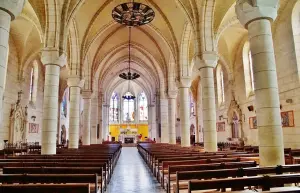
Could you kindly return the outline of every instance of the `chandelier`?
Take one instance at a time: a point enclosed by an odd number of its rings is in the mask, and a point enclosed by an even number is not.
[[[155,13],[153,9],[148,6],[144,4],[135,2],[133,1],[134,2],[129,2],[121,4],[115,7],[112,11],[112,16],[114,20],[123,25],[130,26],[139,26],[144,25],[149,23],[154,19],[155,15]]]
[[[128,81],[128,90],[126,94],[122,96],[123,99],[130,100],[134,100],[136,97],[130,93],[130,81]]]
[[[122,73],[118,76],[121,78],[127,80],[134,80],[140,77],[140,75],[136,73],[131,73],[131,27],[129,27],[129,44],[128,48],[129,56],[129,61],[128,63],[129,67],[129,71],[126,73]]]
[[[129,56],[129,71],[126,73],[120,73],[119,77],[125,80],[134,80],[140,77],[140,75],[136,73],[131,73],[131,27],[140,26],[150,23],[154,18],[155,17],[155,13],[153,9],[146,5],[141,3],[134,2],[134,0],[131,2],[129,2],[121,4],[115,7],[112,11],[112,16],[115,21],[121,24],[129,27],[129,44],[128,48]]]

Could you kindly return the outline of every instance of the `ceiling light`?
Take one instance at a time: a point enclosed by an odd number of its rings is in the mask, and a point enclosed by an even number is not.
[[[151,22],[154,18],[155,14],[154,10],[147,5],[141,3],[133,2],[129,2],[118,5],[112,11],[112,16],[114,20],[123,25],[130,26],[139,26],[144,25]]]

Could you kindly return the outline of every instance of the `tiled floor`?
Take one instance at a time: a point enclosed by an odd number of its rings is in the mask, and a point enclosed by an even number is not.
[[[140,156],[138,152],[136,147],[123,147],[122,152],[116,167],[113,174],[112,178],[107,190],[108,193],[166,193],[160,186],[152,175],[151,172]]]

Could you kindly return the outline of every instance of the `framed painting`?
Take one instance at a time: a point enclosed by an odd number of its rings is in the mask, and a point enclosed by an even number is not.
[[[225,122],[217,122],[217,132],[225,132]]]
[[[250,129],[257,129],[257,121],[256,117],[249,117],[249,121]]]
[[[285,112],[281,112],[281,115],[282,127],[292,127],[296,126],[294,124],[294,115],[293,111],[287,111]]]
[[[29,123],[29,133],[39,133],[39,124],[33,123]]]

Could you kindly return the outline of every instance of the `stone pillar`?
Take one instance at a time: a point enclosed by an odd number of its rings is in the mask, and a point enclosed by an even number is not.
[[[92,92],[90,91],[83,91],[82,94],[83,101],[84,105],[83,114],[83,126],[84,132],[83,130],[83,135],[82,142],[83,140],[83,145],[90,145],[91,141],[91,123],[90,125],[91,117],[91,100]]]
[[[3,140],[8,140],[9,136],[9,131],[4,130],[3,123],[3,98],[5,86],[7,69],[9,38],[11,20],[14,20],[21,12],[24,6],[25,0],[21,0],[14,2],[10,0],[1,0],[0,3],[0,149],[3,149],[3,144],[4,146]]]
[[[103,126],[102,121],[103,121],[102,118],[102,101],[101,103],[103,96],[102,92],[98,92],[98,102],[97,106],[98,110],[97,108],[98,112],[98,123],[97,127],[99,127],[99,138],[97,138],[97,144],[102,144],[102,139],[103,141],[102,136],[103,135],[102,128],[102,124]]]
[[[56,141],[58,117],[58,106],[59,106],[58,102],[59,86],[60,68],[66,64],[66,57],[63,53],[60,57],[58,52],[45,49],[42,53],[42,62],[45,66],[45,81],[44,90],[43,111],[43,115],[42,138],[42,145],[41,154],[56,154]]]
[[[69,77],[68,80],[68,84],[70,91],[70,99],[69,128],[69,148],[74,149],[78,149],[79,145],[79,140],[80,120],[80,94],[81,88],[83,85],[83,83],[78,76],[75,77]]]
[[[176,144],[176,105],[177,91],[169,91],[169,109],[168,116],[169,114],[169,143],[172,144]]]
[[[108,126],[109,124],[108,117],[109,119],[108,114],[109,105],[105,104],[103,104],[102,107],[103,110],[102,113],[103,111],[102,116],[102,120],[103,124],[102,129],[103,136],[102,136],[105,141],[107,140],[107,137],[109,133],[108,128],[109,130]]]
[[[97,91],[94,90],[93,92],[94,92],[92,96],[91,103],[91,119],[90,123],[91,128],[90,141],[91,144],[97,144],[97,135],[98,119],[98,96]]]
[[[255,86],[257,123],[259,138],[259,148],[260,166],[270,166],[281,165],[285,163],[284,153],[283,138],[280,110],[280,103],[278,91],[278,87],[274,49],[273,44],[271,23],[276,19],[279,0],[262,1],[238,0],[236,6],[236,11],[238,18],[248,31],[249,33],[249,39],[252,56]]]
[[[203,124],[204,146],[205,151],[213,152],[218,150],[217,143],[216,119],[216,103],[215,98],[214,75],[214,69],[216,66],[218,59],[217,53],[213,52],[206,52],[202,54],[202,60],[196,60],[200,66],[199,71],[200,69],[200,74],[202,89],[202,106]]]
[[[203,126],[203,121],[202,104],[202,92],[201,79],[198,84],[197,95],[197,132],[195,138],[196,136],[196,142],[202,142],[203,140],[202,135],[202,131],[200,134],[201,129]]]
[[[161,119],[160,117],[161,123],[161,143],[169,143],[169,135],[168,118],[168,99],[162,98],[160,100],[160,113]]]
[[[180,116],[181,136],[181,146],[184,147],[189,147],[190,145],[190,106],[189,95],[189,91],[191,84],[191,78],[189,77],[181,77],[179,89],[180,93]]]
[[[151,115],[150,114],[151,120],[150,118],[151,132],[151,138],[153,141],[154,137],[156,141],[159,138],[157,130],[156,111],[156,107],[157,106],[153,105],[148,106],[151,107],[148,109],[150,109],[149,111]]]

